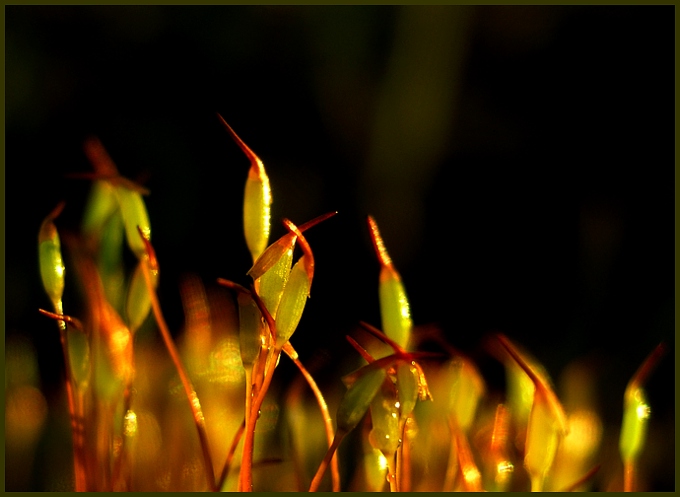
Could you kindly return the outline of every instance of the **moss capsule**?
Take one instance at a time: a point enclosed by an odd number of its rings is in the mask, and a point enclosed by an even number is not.
[[[62,308],[61,300],[64,288],[64,277],[65,269],[62,258],[60,240],[58,232],[54,223],[54,219],[59,215],[65,205],[61,202],[45,219],[40,228],[38,238],[39,264],[43,285],[57,313],[62,314]]]
[[[337,413],[337,422],[338,430],[347,433],[354,429],[366,413],[373,399],[379,390],[386,377],[386,371],[381,368],[377,369],[371,369],[360,375],[350,386],[341,400]]]
[[[259,158],[238,136],[222,117],[218,116],[226,130],[251,162],[245,187],[243,215],[245,239],[254,262],[258,259],[267,246],[270,232],[272,196],[269,179],[264,168],[264,164]]]
[[[393,265],[380,234],[377,224],[373,218],[369,216],[368,221],[375,250],[381,265],[379,280],[379,293],[382,327],[384,333],[395,341],[403,348],[408,348],[413,324],[411,318],[409,302],[400,275]]]

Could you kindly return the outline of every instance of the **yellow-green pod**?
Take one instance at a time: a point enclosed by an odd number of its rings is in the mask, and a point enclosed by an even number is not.
[[[271,215],[270,211],[272,200],[270,184],[262,163],[258,158],[257,163],[250,167],[245,187],[243,216],[245,240],[254,262],[267,247],[270,231]]]
[[[218,117],[227,131],[248,158],[251,164],[245,186],[243,217],[244,221],[244,231],[246,242],[254,262],[258,259],[267,246],[270,232],[271,216],[270,212],[272,199],[270,183],[262,162],[259,158],[238,136],[219,114]]]
[[[307,255],[303,255],[293,267],[290,273],[288,281],[284,288],[278,308],[276,321],[277,341],[277,347],[282,347],[290,338],[297,327],[300,320],[308,297],[311,284],[310,276],[307,270],[306,259]]]
[[[393,265],[380,234],[377,224],[373,218],[369,216],[368,221],[375,250],[381,265],[379,280],[379,296],[381,315],[382,329],[385,334],[399,344],[403,348],[407,350],[413,325],[411,318],[409,302],[400,275]]]
[[[151,231],[149,219],[145,204],[140,193],[125,186],[117,185],[115,189],[123,220],[126,235],[126,239],[130,248],[140,261],[146,254],[146,247],[138,230],[138,226],[147,240],[151,240]]]
[[[126,305],[126,313],[128,325],[132,333],[137,331],[149,314],[151,309],[151,298],[146,283],[142,266],[144,264],[148,264],[148,258],[146,258],[140,260],[131,278],[127,294]],[[157,288],[158,278],[158,270],[153,268],[149,268],[149,272],[151,277],[151,282],[154,288]]]
[[[400,437],[401,433],[399,425],[399,410],[397,396],[392,385],[383,382],[380,389],[374,397],[370,405],[372,428],[369,434],[369,440],[373,447],[379,450],[387,457],[395,453],[401,442]]]
[[[373,399],[379,390],[386,377],[386,371],[381,368],[375,369],[373,368],[368,370],[357,378],[355,382],[351,384],[340,402],[337,413],[337,424],[338,430],[345,433],[349,432],[355,428],[366,413]]]
[[[253,365],[260,352],[262,344],[262,335],[264,331],[261,312],[252,298],[249,293],[239,293],[237,297],[239,312],[239,335],[240,353],[243,364],[246,368]]]
[[[621,430],[619,445],[621,456],[624,462],[631,462],[635,460],[642,450],[645,444],[648,421],[650,416],[651,410],[647,402],[646,397],[642,388],[636,388],[625,393],[623,419]]]
[[[107,299],[120,314],[124,313],[125,270],[123,259],[124,230],[122,218],[119,210],[115,210],[101,229],[99,244],[99,249],[97,255],[97,267],[101,277]]]
[[[484,392],[484,386],[482,378],[474,366],[471,362],[461,358],[455,358],[449,365],[449,370],[448,381],[450,385],[449,412],[455,417],[458,427],[465,433],[468,431],[474,420],[479,400]]]
[[[279,305],[285,287],[290,277],[293,255],[293,248],[291,247],[285,251],[278,261],[261,276],[259,282],[259,289],[258,293],[272,317],[276,318]]]
[[[419,394],[420,387],[419,382],[419,373],[417,369],[414,365],[405,362],[401,362],[397,367],[397,392],[398,396],[400,417],[403,421],[412,413],[416,405]]]
[[[53,221],[60,213],[63,208],[64,204],[60,203],[45,219],[41,225],[38,237],[39,264],[41,276],[44,288],[54,307],[56,313],[60,314],[63,312],[61,303],[64,287],[64,277],[65,269],[62,258],[59,234]]]
[[[119,205],[114,186],[109,181],[101,180],[95,180],[91,187],[82,222],[82,232],[86,239],[90,239],[94,238],[98,244],[101,231],[103,227],[111,216],[118,208]]]
[[[666,346],[662,343],[655,348],[645,360],[628,383],[624,396],[624,412],[619,444],[620,452],[624,463],[633,463],[644,447],[646,436],[647,426],[651,412],[651,408],[648,404],[643,386],[647,378],[664,353]]]
[[[536,392],[527,427],[524,464],[530,476],[532,483],[532,491],[542,491],[543,482],[554,461],[558,445],[562,435],[561,427],[542,389],[538,388]]]

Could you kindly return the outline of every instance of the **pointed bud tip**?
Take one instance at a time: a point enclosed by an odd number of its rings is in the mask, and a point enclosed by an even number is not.
[[[378,226],[374,218],[370,215],[367,217],[370,230],[370,234],[372,239],[375,251],[381,265],[385,267],[392,267],[392,261],[387,251],[382,238],[379,231]]]

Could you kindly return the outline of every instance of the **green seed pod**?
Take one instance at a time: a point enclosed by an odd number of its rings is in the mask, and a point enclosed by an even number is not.
[[[258,259],[267,246],[270,232],[271,216],[270,211],[272,202],[272,198],[269,180],[261,160],[238,136],[222,117],[217,115],[227,131],[248,158],[251,164],[246,182],[244,198],[244,232],[247,244],[254,262]]]
[[[647,378],[665,352],[665,344],[662,343],[653,350],[638,369],[628,384],[624,396],[624,412],[619,444],[620,452],[624,463],[633,463],[640,454],[644,446],[646,439],[647,426],[651,412],[650,406],[648,404],[643,386]]]
[[[369,440],[372,446],[379,450],[387,457],[391,456],[395,453],[401,442],[400,437],[401,435],[399,423],[399,405],[394,387],[391,383],[383,382],[380,389],[374,397],[370,405],[372,428],[369,434]]]
[[[267,246],[270,230],[271,216],[270,212],[272,199],[269,181],[262,163],[258,158],[256,163],[250,168],[246,182],[244,197],[244,207],[243,211],[244,231],[246,242],[254,262]]]
[[[461,358],[457,358],[449,364],[449,369],[447,378],[447,382],[450,386],[449,407],[449,412],[455,417],[458,427],[466,434],[474,420],[478,403],[484,392],[484,387],[483,380],[473,364],[469,361]]]
[[[117,185],[115,189],[116,194],[121,211],[127,240],[129,246],[138,259],[143,259],[146,254],[146,247],[139,233],[138,226],[147,240],[151,240],[151,231],[149,219],[145,204],[140,193],[125,186]]]
[[[412,413],[416,405],[420,390],[419,381],[419,373],[417,369],[414,365],[405,362],[401,362],[397,367],[397,389],[398,399],[400,406],[399,408],[401,419],[404,420]]]
[[[276,318],[279,305],[285,287],[290,277],[293,255],[293,248],[291,247],[281,256],[277,262],[260,277],[259,286],[259,294],[272,317]]]
[[[293,267],[290,273],[288,282],[283,290],[280,302],[276,321],[277,335],[277,347],[282,347],[290,338],[297,327],[300,320],[308,297],[311,284],[311,279],[307,269],[307,264],[305,259],[308,255],[303,255]]]
[[[381,270],[379,278],[379,293],[382,327],[384,333],[398,343],[402,348],[407,349],[409,344],[413,324],[411,319],[409,302],[400,275],[394,267],[381,237],[377,224],[373,218],[369,216],[368,221],[375,250],[381,265]]]
[[[113,185],[109,181],[101,180],[97,180],[93,182],[85,209],[82,224],[82,232],[84,236],[88,241],[92,240],[98,245],[101,231],[108,220],[118,208],[118,202]]]
[[[620,436],[619,447],[622,459],[626,462],[634,461],[643,449],[646,438],[647,427],[651,411],[642,388],[638,388],[632,391],[627,391],[625,397],[623,419]]]
[[[337,413],[337,424],[338,430],[347,433],[354,429],[361,420],[367,411],[373,399],[378,392],[387,374],[385,370],[381,368],[371,368],[357,378],[355,382],[351,384],[340,402]]]
[[[107,299],[117,311],[122,314],[124,312],[125,270],[123,259],[124,231],[122,218],[120,210],[116,210],[109,218],[107,222],[103,225],[100,235],[99,249],[97,253],[97,267],[103,283],[105,294]]]
[[[63,313],[61,300],[64,288],[64,278],[65,268],[63,263],[58,232],[53,221],[60,213],[64,206],[61,202],[45,219],[41,225],[38,237],[39,265],[43,285],[54,307],[55,311],[59,314]]]
[[[560,424],[555,418],[553,411],[542,389],[536,389],[533,406],[530,414],[527,429],[524,464],[532,480],[532,490],[540,490],[545,476],[552,466],[561,436]]]
[[[126,312],[128,325],[132,334],[141,326],[151,310],[151,298],[145,280],[142,264],[148,264],[148,257],[140,260],[131,278],[126,301]],[[152,286],[156,289],[158,282],[158,269],[149,268]]]

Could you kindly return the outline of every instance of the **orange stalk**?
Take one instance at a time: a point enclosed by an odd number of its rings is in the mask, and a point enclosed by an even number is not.
[[[314,394],[322,414],[329,448],[333,445],[334,432],[332,424],[332,419],[326,402],[318,386],[312,376],[300,361],[297,353],[289,342],[284,345],[283,350],[298,368],[309,385]],[[333,492],[340,492],[340,480],[337,455],[333,455],[331,462],[331,473],[333,485]]]
[[[151,301],[153,311],[165,345],[177,371],[194,418],[202,451],[207,482],[211,491],[217,491],[212,460],[209,446],[204,417],[198,397],[181,360],[179,353],[172,339],[170,331],[163,316],[155,289],[151,277],[149,266],[156,267],[156,261],[153,249],[150,243],[140,230],[140,236],[144,241],[149,258],[152,264],[143,264],[142,267],[145,280]]]

